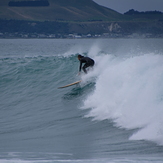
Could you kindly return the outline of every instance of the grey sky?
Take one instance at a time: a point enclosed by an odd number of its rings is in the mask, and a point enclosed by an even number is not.
[[[103,6],[105,6],[118,12],[121,13],[127,12],[128,10],[133,9],[139,11],[155,11],[155,10],[163,12],[163,0],[93,0],[97,3]]]

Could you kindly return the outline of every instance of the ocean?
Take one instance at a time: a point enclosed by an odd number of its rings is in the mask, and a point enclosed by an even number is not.
[[[72,163],[161,163],[163,162],[163,39],[0,39],[0,163],[63,163],[67,162]],[[78,76],[79,67],[78,54],[91,57],[95,62],[94,68],[89,70],[88,74],[82,73]],[[83,80],[80,84],[58,90],[59,87],[79,80]]]

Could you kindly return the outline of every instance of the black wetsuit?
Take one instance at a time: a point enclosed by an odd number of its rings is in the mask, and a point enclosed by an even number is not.
[[[92,67],[93,67],[95,62],[94,61],[94,60],[88,57],[84,57],[80,58],[80,60],[79,73],[81,71],[81,67],[85,73],[87,73],[86,68],[91,66]],[[82,63],[86,63],[85,64],[82,68]]]

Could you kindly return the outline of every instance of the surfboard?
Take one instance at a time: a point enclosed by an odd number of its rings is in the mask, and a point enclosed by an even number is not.
[[[58,88],[58,89],[65,88],[70,86],[75,85],[81,82],[81,80],[76,82],[63,86],[59,87]]]

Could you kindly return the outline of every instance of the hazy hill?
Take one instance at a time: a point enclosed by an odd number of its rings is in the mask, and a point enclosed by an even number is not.
[[[90,34],[94,35],[99,34],[107,34],[110,38],[110,36],[121,37],[129,35],[136,34],[135,33],[140,35],[145,34],[149,36],[156,37],[163,37],[163,14],[161,13],[157,14],[152,12],[152,13],[136,13],[131,10],[128,14],[121,14],[113,10],[99,5],[92,0],[34,0],[37,1],[47,1],[45,6],[34,6],[40,2],[35,3],[31,0],[0,0],[0,37],[8,37],[7,34],[11,34],[15,36],[15,33],[24,35],[27,34],[49,34],[62,35],[74,33],[83,34]],[[13,6],[8,6],[9,2],[14,2],[20,2],[19,7]],[[23,4],[28,4],[25,6],[21,5]]]
[[[50,5],[49,6],[39,7],[14,7],[8,6],[8,3],[13,0],[0,0],[0,19],[12,19],[23,20],[44,21],[54,21],[58,20],[63,21],[87,21],[92,20],[90,21],[103,20],[110,20],[108,21],[115,20],[119,20],[121,19],[125,16],[115,11],[99,5],[93,1],[91,0],[48,0],[48,1]],[[19,1],[23,1],[21,0],[16,0]]]

